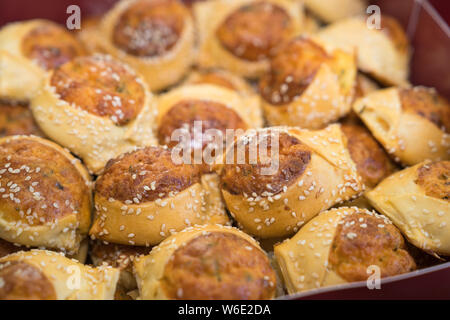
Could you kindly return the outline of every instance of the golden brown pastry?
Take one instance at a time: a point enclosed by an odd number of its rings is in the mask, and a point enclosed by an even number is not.
[[[215,157],[225,146],[227,129],[235,130],[236,134],[251,128],[260,128],[263,123],[258,97],[254,95],[248,96],[243,96],[236,92],[221,86],[206,84],[199,84],[195,85],[186,85],[168,92],[158,98],[158,114],[156,122],[156,135],[160,144],[172,147],[190,147],[192,155],[192,163],[203,165],[206,172],[210,171],[210,167],[214,162]],[[220,139],[223,144],[217,144],[216,137]]]
[[[105,264],[120,270],[120,275],[117,290],[121,293],[127,294],[127,292],[137,289],[136,279],[133,273],[133,262],[141,256],[149,253],[152,248],[135,246],[123,245],[108,243],[104,243],[100,241],[93,241],[90,256],[93,262],[94,266],[100,266]]]
[[[305,7],[312,13],[318,17],[325,22],[328,23],[334,22],[342,19],[356,15],[364,14],[367,6],[367,0],[304,0]]]
[[[233,146],[234,152],[234,161],[226,161],[220,172],[222,193],[227,207],[231,214],[245,231],[260,238],[285,237],[297,231],[302,225],[320,212],[329,208],[338,203],[357,197],[363,190],[363,185],[346,147],[346,140],[338,125],[332,125],[325,129],[318,131],[309,131],[296,128],[271,127],[241,136]],[[253,151],[257,145],[262,146],[267,145],[267,151],[255,155]],[[242,154],[242,160],[238,160],[239,154]],[[274,153],[279,155],[274,158]]]
[[[345,122],[340,126],[347,139],[347,145],[351,158],[355,162],[358,174],[360,175],[367,189],[372,189],[382,180],[394,172],[395,167],[385,150],[382,148],[371,134],[362,124]]]
[[[15,95],[27,95],[27,98],[31,98],[39,89],[47,71],[54,69],[77,56],[86,54],[82,44],[68,31],[64,27],[47,20],[36,19],[23,22],[15,22],[7,25],[0,29],[0,62],[2,65],[2,75],[9,81],[2,81],[2,85],[0,85],[0,95],[10,98],[22,98]],[[28,93],[21,93],[26,90]]]
[[[259,83],[259,90],[262,97],[262,103],[267,121],[270,125],[282,125],[297,126],[310,129],[319,129],[347,114],[350,110],[356,73],[355,61],[353,56],[340,50],[330,51],[317,42],[305,37],[299,37],[289,42],[280,52],[271,59],[270,71],[263,75]]]
[[[405,33],[399,22],[390,16],[382,15],[381,20],[380,29],[373,28],[369,28],[367,24],[367,16],[352,17],[338,21],[320,30],[317,35],[321,40],[332,46],[351,52],[356,51],[359,69],[380,81],[388,85],[404,85],[408,83],[410,54],[409,42]]]
[[[38,123],[47,136],[69,149],[82,158],[89,170],[95,173],[99,173],[109,159],[113,158],[138,146],[150,145],[155,143],[152,128],[153,119],[156,112],[151,95],[141,77],[124,64],[106,55],[91,55],[77,58],[59,67],[46,78],[45,85],[38,95],[32,99],[32,111]]]
[[[268,59],[277,52],[282,43],[297,35],[302,31],[303,13],[303,5],[300,1],[280,0],[213,0],[194,4],[193,9],[198,27],[199,39],[199,50],[197,64],[202,68],[223,68],[242,76],[250,78],[257,78],[269,68]]]
[[[40,246],[73,252],[78,250],[81,241],[87,234],[91,219],[91,181],[86,169],[70,153],[54,143],[41,138],[30,136],[14,136],[0,138],[0,238],[15,243],[28,246]]]
[[[433,162],[427,161],[405,169],[394,174],[383,181],[373,190],[368,192],[365,196],[378,211],[389,217],[408,239],[414,245],[424,250],[435,254],[450,255],[450,161],[441,161]]]
[[[174,232],[196,224],[215,223],[226,224],[228,220],[223,205],[216,195],[209,192],[210,184],[214,183],[217,190],[218,181],[209,181],[208,176],[201,176],[200,167],[192,164],[178,164],[173,161],[171,150],[163,147],[147,147],[123,155],[108,162],[103,174],[97,179],[95,187],[95,205],[96,213],[93,225],[90,231],[90,235],[95,238],[110,242],[129,245],[146,246],[157,244]]]
[[[96,268],[81,264],[65,257],[59,253],[43,250],[33,250],[25,252],[23,251],[9,255],[0,259],[0,300],[112,300],[113,298],[119,276],[119,270],[107,266],[103,266]]]
[[[149,255],[140,258],[134,263],[140,295],[140,299],[148,300],[163,299],[207,300],[216,299],[250,300],[275,298],[276,276],[265,253],[254,239],[234,227],[208,226],[188,228],[170,237],[154,248]]]
[[[399,231],[388,218],[371,211],[354,207],[343,207],[323,212],[306,224],[295,236],[279,245],[275,246],[275,255],[281,269],[287,289],[289,294],[321,287],[359,281],[366,281],[371,274],[368,268],[372,266],[378,267],[382,278],[412,271],[416,269],[415,262],[406,249],[404,239]]]
[[[43,137],[44,135],[36,123],[30,110],[27,102],[22,102],[5,99],[0,98],[0,137],[15,135],[32,135],[39,136]]]
[[[104,51],[124,61],[142,74],[151,90],[160,90],[174,84],[182,78],[187,72],[194,59],[194,28],[191,13],[179,0],[121,0],[103,18],[100,27],[99,34],[95,36],[98,40],[98,46]]]
[[[357,100],[353,106],[354,110],[369,129],[374,136],[396,160],[406,165],[413,165],[428,159],[436,161],[450,159],[450,106],[448,101],[442,97],[433,89],[422,87],[412,88],[392,88],[379,90]]]

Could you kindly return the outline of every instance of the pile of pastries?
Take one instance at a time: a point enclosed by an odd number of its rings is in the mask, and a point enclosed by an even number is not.
[[[121,0],[102,16],[83,20],[80,31],[68,31],[65,27],[46,20],[21,21],[4,25],[0,31],[0,299],[268,299],[327,286],[367,280],[374,265],[383,277],[395,276],[444,261],[450,254],[450,104],[432,88],[411,85],[408,80],[411,49],[405,32],[394,18],[382,15],[380,29],[367,27],[366,2],[359,0],[206,0],[187,5],[177,0]],[[177,162],[173,161],[174,135],[181,129],[193,133],[195,121],[202,121],[202,130],[216,129],[225,135],[229,128],[240,133],[228,148],[211,163]],[[249,158],[252,145],[278,148],[276,155],[258,155],[254,162],[217,161],[221,156],[236,160],[236,150],[241,146]],[[208,142],[191,139],[192,153],[210,147]],[[264,174],[269,162],[276,157],[278,166],[273,173]]]

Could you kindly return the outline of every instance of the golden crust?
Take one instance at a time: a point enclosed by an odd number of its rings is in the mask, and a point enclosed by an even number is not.
[[[119,270],[109,267],[104,266],[96,268],[81,264],[73,260],[66,258],[62,254],[44,250],[31,250],[31,251],[15,253],[0,259],[0,281],[3,285],[0,288],[0,299],[45,299],[68,300],[109,300],[113,299],[119,275]]]
[[[60,66],[78,56],[85,54],[85,51],[82,45],[75,36],[71,34],[61,26],[58,25],[51,22],[45,21],[34,27],[26,33],[22,40],[22,51],[24,56],[33,61],[42,68],[46,70],[54,69]]]
[[[47,20],[37,19],[21,22],[17,22],[11,23],[0,29],[0,61],[2,72],[2,76],[9,81],[0,81],[0,96],[20,100],[26,100],[32,98],[40,88],[48,70],[55,68],[76,56],[85,54],[83,46],[76,38],[61,26]]]
[[[435,161],[450,159],[450,135],[437,125],[445,126],[447,122],[449,106],[444,100],[436,95],[431,94],[424,88],[419,87],[412,89],[391,88],[375,91],[356,101],[353,105],[353,109],[380,143],[396,160],[406,165],[413,165],[428,159]]]
[[[450,224],[449,211],[449,178],[448,161],[436,162],[426,161],[393,174],[382,182],[374,189],[364,195],[378,211],[389,217],[413,245],[431,253],[446,255],[450,255],[450,235],[449,228]]]
[[[266,59],[274,54],[279,46],[284,42],[288,40],[292,34],[293,24],[287,12],[281,7],[273,3],[261,1],[262,2],[251,2],[240,7],[227,16],[225,20],[220,24],[216,31],[216,36],[223,47],[235,56],[241,59],[249,61],[257,61]]]
[[[233,164],[225,164],[221,172],[221,188],[234,195],[252,195],[261,196],[268,195],[272,196],[281,193],[284,187],[292,185],[303,174],[311,160],[311,156],[312,150],[301,142],[295,137],[283,132],[279,135],[278,144],[278,157],[279,168],[275,174],[271,175],[265,175],[262,169],[270,166],[265,164],[265,159],[259,155],[256,164],[246,162],[242,164],[238,163],[238,150],[241,144],[234,144],[234,159]],[[275,144],[275,136],[267,136],[267,153],[271,154],[272,144]],[[250,144],[245,144],[245,159],[249,159],[250,155]]]
[[[194,121],[202,121],[202,133],[209,129],[215,129],[219,130],[225,134],[226,129],[247,129],[244,122],[235,111],[220,103],[206,100],[181,100],[171,107],[161,118],[161,123],[158,129],[158,135],[159,143],[172,147],[176,145],[176,141],[171,141],[172,133],[176,130],[188,126],[192,136],[193,134]],[[202,141],[202,147],[206,147],[207,141]]]
[[[25,103],[21,103],[10,101],[4,99],[0,99],[0,137],[15,135],[32,135],[39,136],[43,137],[44,135],[40,129],[36,124],[28,105]]]
[[[132,4],[122,13],[116,23],[112,36],[112,40],[117,47],[131,55],[139,57],[149,57],[160,56],[171,50],[179,39],[183,29],[184,22],[183,20],[188,13],[186,9],[179,1],[173,0],[153,0],[151,1],[139,1]]]
[[[427,196],[438,198],[444,200],[450,200],[450,161],[443,161],[439,162],[434,162],[429,164],[423,165],[418,168],[418,176],[415,182],[417,184],[423,188]]]
[[[156,111],[153,98],[140,76],[135,73],[124,64],[104,54],[81,58],[65,65],[53,74],[49,74],[41,91],[31,100],[31,108],[37,122],[46,135],[67,148],[82,158],[89,170],[97,174],[102,170],[108,160],[137,147],[155,144],[152,125]],[[89,69],[81,74],[75,72],[65,73],[65,68],[76,67],[78,61],[84,66],[80,70]],[[58,78],[57,74],[64,74],[64,83],[53,83]]]
[[[157,147],[147,147],[121,156],[108,162],[103,173],[96,182],[95,188],[95,192],[106,198],[111,198],[126,203],[142,203],[154,201],[158,199],[164,199],[180,192],[199,182],[200,180],[200,171],[198,166],[185,164],[175,164],[172,160],[170,150]]]
[[[380,181],[394,172],[394,166],[384,149],[377,142],[366,128],[362,125],[345,123],[341,125],[342,130],[347,138],[347,145],[352,159],[355,163],[359,174],[362,178],[363,183],[370,189],[376,186]]]
[[[197,63],[201,68],[222,68],[248,78],[257,78],[268,69],[268,57],[274,53],[282,43],[288,39],[297,35],[302,31],[303,11],[303,3],[283,0],[215,0],[213,1],[194,3],[193,10],[198,25],[199,35],[199,55]]]
[[[269,299],[275,296],[276,277],[268,258],[256,242],[246,234],[234,228],[210,225],[202,227],[189,228],[172,236],[153,249],[150,254],[135,261],[135,267],[141,299]]]
[[[91,198],[90,178],[82,165],[66,151],[54,143],[37,137],[14,136],[0,139],[1,154],[0,158],[1,174],[0,180],[2,188],[0,190],[3,195],[0,199],[1,208],[0,225],[0,236],[6,240],[24,245],[35,246],[41,246],[63,250],[76,251],[82,238],[86,235],[90,224]]]
[[[263,98],[262,103],[266,118],[270,125],[282,125],[299,126],[303,128],[318,129],[325,127],[329,123],[335,121],[350,111],[350,105],[353,95],[353,90],[356,74],[356,66],[353,56],[340,50],[330,51],[312,38],[298,37],[287,43],[279,53],[272,58],[270,71],[261,78],[259,85],[260,92]]]
[[[367,20],[365,16],[357,16],[338,21],[324,28],[316,34],[319,38],[332,47],[339,48],[353,53],[356,49],[358,69],[372,76],[378,80],[388,85],[403,85],[408,84],[410,52],[409,45],[404,31],[396,20],[387,16],[381,16],[381,29],[372,28],[368,28],[367,24]]]
[[[194,59],[194,27],[191,15],[181,2],[174,0],[124,0],[117,3],[103,18],[98,33],[92,35],[97,47],[123,61],[141,73],[151,90],[161,90],[176,83],[184,76]],[[148,32],[149,28],[158,32]],[[176,11],[176,17],[171,15]]]
[[[302,144],[295,143],[290,147],[285,148],[287,158],[282,157],[280,162],[268,162],[258,170],[249,170],[251,175],[244,177],[248,171],[236,169],[237,165],[226,163],[221,169],[222,186],[221,191],[230,214],[237,220],[239,224],[246,232],[262,238],[266,238],[287,236],[298,230],[302,225],[320,212],[327,209],[336,204],[358,196],[363,190],[363,185],[356,171],[356,167],[346,149],[345,138],[338,125],[333,125],[321,131],[310,131],[293,128],[274,127],[247,134],[237,139],[238,144],[246,141],[250,144],[257,144],[272,135],[271,140],[284,135],[292,137],[292,142],[298,141]],[[275,175],[280,178],[279,182],[270,181]],[[292,166],[290,161],[286,162],[282,159],[291,159],[296,165]],[[237,181],[238,186],[227,186]],[[273,183],[276,190],[269,191]],[[235,189],[240,192],[229,192]],[[269,174],[266,178],[262,178],[265,174]],[[261,177],[256,179],[255,174]]]
[[[397,228],[391,224],[385,224],[383,219],[377,216],[362,213],[345,216],[337,227],[329,255],[329,267],[335,270],[337,274],[348,282],[357,281],[363,281],[367,279],[367,268],[372,265],[377,265],[380,269],[381,273],[381,277],[386,277],[400,274],[412,271],[417,268],[413,259],[406,250],[405,242],[401,234]]]
[[[266,299],[273,297],[275,288],[270,282],[275,283],[275,274],[271,267],[267,256],[256,247],[247,241],[233,234],[216,232],[198,236],[175,251],[165,268],[161,285],[167,296],[172,299],[198,299],[202,300],[209,299],[241,299],[245,300]]]
[[[0,300],[56,300],[56,295],[55,290],[49,279],[37,268],[24,262],[18,261],[13,261],[7,264],[0,264],[0,278],[3,279],[3,284],[0,288]]]
[[[147,246],[157,244],[174,232],[179,231],[190,225],[212,223],[228,224],[228,219],[220,199],[215,191],[218,187],[218,179],[210,175],[200,176],[200,167],[186,164],[177,164],[172,161],[172,154],[170,150],[159,147],[150,147],[126,154],[110,162],[105,171],[97,180],[95,197],[96,217],[90,231],[92,237],[115,243]]]
[[[343,207],[323,212],[309,222],[293,237],[276,246],[274,250],[277,261],[280,266],[289,294],[297,292],[322,287],[367,279],[367,267],[373,264],[379,266],[382,277],[403,273],[415,269],[415,262],[404,249],[404,242],[399,232],[386,217],[367,210],[354,207]]]
[[[433,123],[445,133],[450,134],[450,105],[448,101],[437,93],[434,89],[422,87],[416,87],[412,88],[403,88],[399,89],[399,96],[403,111],[417,114]]]
[[[157,135],[160,143],[183,149],[191,148],[194,163],[203,165],[203,171],[209,172],[217,155],[222,153],[216,139],[220,132],[224,142],[226,139],[226,129],[233,129],[236,135],[243,133],[245,129],[258,128],[264,124],[259,103],[259,97],[255,95],[243,95],[222,86],[207,84],[194,84],[180,87],[160,96],[158,100]],[[196,155],[201,147],[204,152],[200,152],[201,158]],[[194,134],[194,130],[201,131],[203,135]],[[174,140],[171,135],[178,129]],[[189,134],[189,141],[184,141],[187,134]]]
[[[50,83],[60,98],[70,104],[73,104],[94,115],[101,117],[108,117],[116,124],[120,126],[124,125],[134,120],[141,111],[143,107],[145,96],[144,88],[139,82],[135,74],[130,72],[124,65],[117,63],[111,59],[105,59],[101,56],[95,54],[94,56],[80,57],[73,60],[63,65],[54,72],[51,77]]]

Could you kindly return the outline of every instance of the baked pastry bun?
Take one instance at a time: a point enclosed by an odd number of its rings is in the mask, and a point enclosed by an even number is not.
[[[255,91],[249,83],[242,78],[226,70],[218,69],[206,69],[200,70],[192,71],[189,75],[184,83],[185,85],[194,84],[207,84],[214,85],[235,91],[243,95],[254,95]]]
[[[86,170],[76,158],[56,144],[47,140],[32,136],[14,136],[0,138],[0,238],[18,244],[30,246],[40,246],[72,252],[77,252],[80,242],[87,233],[91,220],[91,183],[90,178]]]
[[[331,51],[310,38],[299,37],[292,40],[270,60],[270,70],[261,77],[259,84],[259,90],[262,97],[262,104],[266,119],[269,125],[280,125],[297,126],[309,129],[319,129],[325,127],[328,123],[336,121],[350,111],[356,74],[356,66],[354,56],[338,49]]]
[[[303,5],[300,1],[280,0],[214,0],[195,3],[193,7],[199,34],[199,50],[197,64],[202,68],[223,68],[242,76],[250,78],[256,78],[269,69],[269,58],[276,53],[282,43],[302,33],[303,13]]]
[[[7,99],[2,99],[0,96],[0,137],[16,135],[32,135],[39,136],[43,137],[44,135],[36,123],[29,107],[28,102],[24,101],[15,101]]]
[[[450,107],[449,102],[434,90],[423,87],[416,87],[412,88],[394,88],[384,89],[371,93],[363,98],[356,101],[353,106],[354,110],[369,129],[374,136],[396,160],[406,165],[413,165],[428,159],[436,161],[450,159]]]
[[[363,185],[345,145],[346,140],[338,125],[332,125],[320,131],[309,131],[296,128],[280,127],[265,128],[239,137],[227,153],[233,152],[234,161],[226,160],[220,171],[222,196],[230,213],[237,221],[240,227],[246,232],[261,238],[285,237],[297,231],[302,225],[320,212],[329,208],[338,203],[357,197],[363,190]],[[251,152],[259,148],[258,156]],[[267,152],[260,150],[267,147]]]
[[[60,253],[43,250],[32,250],[15,253],[0,259],[0,300],[112,300],[113,298],[119,276],[119,270],[107,266],[103,266],[96,268],[81,264],[74,260],[69,259]]]
[[[94,55],[79,57],[61,66],[49,74],[41,91],[32,100],[31,107],[34,115],[39,125],[49,138],[68,148],[74,153],[81,157],[90,171],[98,174],[109,159],[113,158],[138,146],[155,144],[152,125],[156,110],[153,104],[153,98],[146,85],[138,75],[126,65],[106,55]]]
[[[91,247],[90,256],[94,266],[108,265],[120,270],[120,275],[116,290],[125,294],[133,290],[137,289],[136,279],[133,273],[133,261],[141,256],[150,253],[151,248],[147,247],[143,247],[105,243],[101,241],[93,241]],[[116,291],[116,297],[119,294]]]
[[[364,14],[367,6],[367,0],[305,0],[304,3],[306,8],[313,14],[318,17],[323,21],[327,23],[333,22],[349,17],[356,15]]]
[[[141,299],[147,300],[162,299],[209,300],[225,299],[239,300],[243,299],[247,300],[268,299],[275,297],[276,285],[276,276],[265,253],[254,239],[235,228],[209,225],[200,227],[191,227],[173,235],[154,248],[149,255],[139,258],[134,264]]]
[[[375,189],[368,192],[365,196],[378,211],[389,217],[408,239],[414,245],[430,253],[450,256],[450,161],[442,161],[434,162],[426,161],[393,174],[378,185]]]
[[[387,85],[404,85],[408,83],[410,54],[409,41],[401,25],[393,18],[382,14],[381,19],[381,29],[374,28],[370,29],[367,24],[367,17],[363,16],[353,17],[336,22],[324,28],[317,33],[318,37],[329,45],[351,52],[356,51],[359,69]]]
[[[370,274],[368,271],[370,266],[375,266],[379,268],[381,277],[392,276],[416,270],[415,262],[406,249],[405,242],[401,234],[388,218],[371,211],[354,207],[343,207],[323,212],[309,222],[293,237],[280,244],[275,246],[274,252],[284,278],[287,290],[289,294],[327,286],[359,281],[366,281]]]
[[[40,88],[43,78],[47,71],[54,69],[77,56],[82,55],[86,53],[82,43],[77,40],[75,36],[68,31],[62,26],[47,20],[36,19],[22,22],[15,22],[7,25],[0,29],[0,59],[2,74],[9,81],[2,81],[0,85],[0,95],[10,98],[16,98],[17,93],[22,96],[26,90],[29,99]]]
[[[194,27],[190,11],[179,0],[121,0],[103,17],[97,38],[100,49],[124,61],[142,74],[150,89],[158,91],[176,83],[186,74],[194,59]]]
[[[215,194],[210,195],[210,184],[214,182],[202,177],[200,167],[192,164],[178,164],[173,161],[171,150],[163,147],[148,147],[124,154],[117,158],[109,161],[103,173],[98,177],[95,187],[95,219],[90,231],[91,237],[114,243],[141,246],[148,246],[157,244],[174,232],[179,231],[191,225],[211,223],[227,223],[228,219],[223,205]],[[218,181],[214,181],[218,189]]]
[[[158,114],[156,122],[156,135],[160,144],[180,148],[180,152],[184,152],[191,150],[192,163],[202,165],[207,173],[211,167],[214,163],[215,157],[224,148],[228,129],[233,129],[237,133],[244,133],[246,129],[262,127],[263,121],[259,101],[257,95],[245,96],[241,95],[235,91],[220,86],[208,84],[200,84],[196,85],[188,85],[172,90],[158,98]],[[223,142],[223,145],[217,145],[218,142]],[[179,156],[185,156],[184,153]]]

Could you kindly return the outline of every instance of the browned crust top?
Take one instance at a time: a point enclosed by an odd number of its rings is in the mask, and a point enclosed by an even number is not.
[[[140,0],[129,6],[122,14],[119,18],[114,28],[112,39],[115,45],[129,54],[140,57],[151,57],[160,56],[169,51],[175,46],[182,33],[185,24],[185,20],[189,13],[183,4],[177,0]]]
[[[267,144],[267,150],[266,156],[258,152],[257,162],[253,164],[250,158],[250,143],[245,143],[245,163],[240,164],[238,151],[241,147],[238,144],[246,141],[240,138],[234,146],[234,159],[233,164],[225,164],[221,174],[221,187],[232,194],[245,194],[249,196],[270,196],[282,192],[284,187],[288,186],[295,182],[305,171],[311,159],[311,152],[310,148],[303,144],[296,138],[283,132],[278,135],[278,169],[274,175],[263,174],[262,168],[269,168],[271,164],[271,159],[272,149],[275,145],[273,139],[277,139],[277,135],[268,134],[258,133],[258,137],[253,137],[256,143],[262,145]]]
[[[17,139],[9,139],[0,144],[0,206],[3,212],[8,212],[6,219],[19,222],[25,226],[41,225],[47,223],[56,223],[58,219],[83,211],[89,206],[90,198],[89,189],[80,172],[66,157],[56,150],[39,142],[24,137]]]
[[[145,99],[145,90],[139,78],[137,78],[136,74],[121,63],[106,56],[98,55],[91,56],[79,57],[55,70],[51,78],[51,84],[55,89],[60,98],[92,114],[102,117],[108,117],[116,124],[120,126],[125,125],[136,118],[144,105]]]
[[[329,260],[330,265],[341,277],[350,282],[367,280],[368,277],[367,268],[372,265],[379,266],[382,277],[392,276],[412,271],[417,268],[413,259],[405,249],[405,243],[401,234],[397,228],[391,224],[386,222],[383,218],[365,213],[353,213],[342,218],[337,228],[330,251]]]
[[[24,262],[17,261],[0,263],[0,290],[0,300],[56,300],[56,293],[52,283],[49,280],[38,268]]]
[[[78,56],[85,54],[85,50],[80,42],[69,32],[61,26],[51,22],[43,22],[38,25],[27,33],[22,40],[22,51],[25,56],[34,61],[41,67],[47,70],[54,69],[63,64]]]
[[[107,164],[102,175],[97,179],[95,189],[97,193],[109,199],[113,199],[132,204],[154,201],[180,192],[200,181],[200,169],[198,166],[186,164],[177,164],[172,161],[171,150],[160,147],[147,147],[123,155],[115,159],[110,160]]]
[[[169,298],[182,299],[244,299],[248,300],[263,299],[269,299],[274,297],[276,280],[275,274],[266,255],[248,241],[234,234],[219,232],[211,232],[197,237],[176,250],[165,267],[161,283],[164,290]]]
[[[450,201],[450,161],[441,161],[425,164],[419,167],[417,173],[417,178],[414,182],[423,188],[427,196],[433,197],[444,200]]]
[[[404,88],[398,90],[403,111],[414,113],[430,121],[446,133],[450,133],[450,104],[445,98],[441,96],[433,89],[422,87],[416,87],[412,88]]]
[[[263,76],[259,83],[259,89],[260,93],[265,100],[274,105],[283,105],[291,102],[299,98],[313,80],[320,66],[330,58],[323,48],[311,40],[301,37],[289,41],[279,53],[272,58],[270,71]]]
[[[216,34],[221,44],[230,52],[237,57],[250,61],[256,61],[268,58],[275,53],[280,44],[288,40],[292,32],[292,23],[290,17],[282,7],[268,2],[261,1],[243,5],[228,16],[222,24],[217,29]]]

